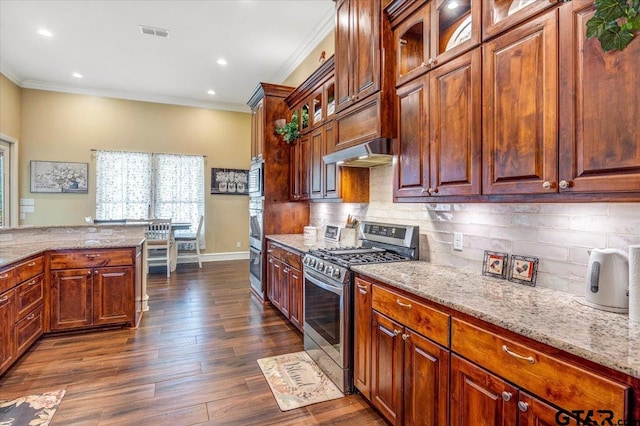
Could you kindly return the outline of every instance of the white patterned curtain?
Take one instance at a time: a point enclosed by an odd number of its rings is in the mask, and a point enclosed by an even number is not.
[[[109,151],[96,151],[96,219],[108,220],[113,219],[139,219],[148,218],[152,199],[151,183],[152,175],[152,155],[148,153]]]
[[[96,219],[129,219],[170,218],[175,222],[191,222],[191,232],[196,232],[200,216],[204,214],[204,157],[194,155],[160,154],[114,151],[96,151]],[[203,231],[200,235],[200,247],[204,248]]]
[[[154,154],[154,208],[153,212],[156,218],[172,218],[174,222],[188,222],[192,224],[191,233],[196,232],[200,216],[204,214],[204,160],[202,156],[165,154]],[[203,233],[200,233],[200,247],[204,247]]]

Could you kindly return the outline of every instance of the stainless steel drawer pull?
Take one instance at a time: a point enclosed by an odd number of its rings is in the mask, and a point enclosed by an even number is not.
[[[394,336],[398,336],[400,333],[400,331],[399,330],[395,330],[394,328],[393,332]]]
[[[31,320],[35,318],[35,313],[30,314],[27,318],[27,320]]]
[[[526,402],[520,401],[518,403],[518,407],[521,412],[525,412],[527,411],[529,406]]]
[[[367,287],[359,284],[357,284],[358,289],[361,294],[367,294]]]
[[[512,398],[512,394],[510,392],[504,391],[502,393],[502,397],[504,401],[508,401]]]
[[[502,350],[511,356],[522,360],[527,361],[531,364],[534,364],[535,362],[534,358],[530,356],[526,357],[523,356],[511,351],[506,345],[502,345]]]
[[[31,267],[36,265],[36,262],[30,262],[27,266]]]
[[[0,302],[4,302],[8,300],[9,296],[6,296],[2,298],[1,297]]]
[[[37,280],[36,279],[32,280],[32,281],[28,283],[28,286],[34,286],[32,285],[36,284]]]
[[[99,255],[101,254],[87,254],[86,257],[92,260],[93,259],[101,256]]]
[[[412,308],[412,304],[406,304],[402,302],[398,299],[396,301],[398,305],[404,308],[410,309]]]
[[[0,275],[0,279],[3,279],[8,278],[9,274],[8,273],[4,273],[6,274]]]

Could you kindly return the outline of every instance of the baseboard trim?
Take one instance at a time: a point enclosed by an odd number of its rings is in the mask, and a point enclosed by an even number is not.
[[[213,262],[217,261],[238,260],[249,260],[249,251],[243,251],[241,252],[236,252],[214,253],[202,253],[200,257],[202,262]],[[187,263],[193,263],[198,261],[194,256],[178,256],[177,262],[180,264]]]

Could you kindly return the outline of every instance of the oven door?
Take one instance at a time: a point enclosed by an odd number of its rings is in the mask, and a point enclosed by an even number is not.
[[[251,247],[262,250],[263,246],[263,210],[258,210],[250,209],[249,212],[250,223],[249,224],[249,242]]]
[[[345,369],[350,363],[348,357],[349,344],[345,327],[352,326],[346,323],[350,297],[343,284],[334,285],[321,275],[316,273],[312,270],[305,268],[304,273],[304,333],[314,341],[333,361]]]
[[[250,253],[250,283],[252,288],[259,296],[264,297],[263,287],[262,282],[262,273],[263,269],[262,264],[262,251],[253,247],[249,247]]]

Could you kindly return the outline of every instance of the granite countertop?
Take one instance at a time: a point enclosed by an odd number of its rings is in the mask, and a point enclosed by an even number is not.
[[[50,250],[81,249],[136,247],[144,244],[144,238],[134,237],[126,237],[124,238],[107,238],[85,239],[69,240],[51,241],[33,242],[21,244],[19,243],[3,243],[0,247],[0,268],[27,258],[34,255]]]
[[[540,342],[640,379],[640,323],[631,321],[627,315],[611,313],[591,308],[580,303],[584,298],[567,293],[541,287],[532,287],[434,264],[423,261],[352,266],[352,270],[431,301],[477,318]],[[267,238],[302,252],[323,247],[335,247],[336,243],[321,240],[305,245],[303,235],[289,235],[269,235]]]
[[[305,240],[303,234],[277,234],[275,235],[267,235],[266,238],[268,239],[304,253],[311,250],[322,248],[341,247],[340,243],[329,241],[322,239],[317,239],[314,241]]]

